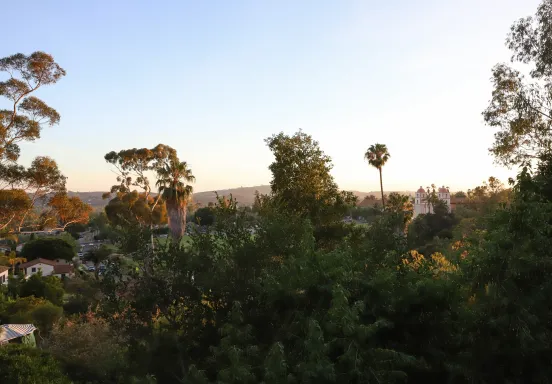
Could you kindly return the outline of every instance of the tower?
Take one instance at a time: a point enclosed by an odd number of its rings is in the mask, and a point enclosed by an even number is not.
[[[450,203],[451,204],[450,192],[448,187],[442,186],[440,189],[439,187],[438,196],[440,200],[446,203],[449,213],[451,209]]]
[[[426,192],[421,185],[420,187],[416,192],[414,204],[414,216],[427,213],[427,204],[426,200],[427,196]]]

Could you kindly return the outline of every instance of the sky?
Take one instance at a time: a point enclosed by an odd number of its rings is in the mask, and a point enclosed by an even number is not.
[[[457,190],[472,188],[492,175],[504,181],[517,173],[494,165],[488,150],[493,141],[493,128],[485,126],[481,113],[491,97],[491,67],[511,57],[504,43],[511,24],[517,19],[534,14],[540,0],[266,0],[78,1],[30,0],[2,4],[4,39],[0,49],[0,57],[39,50],[51,53],[68,75],[55,85],[40,89],[36,95],[60,112],[61,124],[45,128],[39,141],[22,145],[21,163],[28,164],[37,155],[47,155],[55,159],[68,179],[68,189],[75,191],[106,191],[115,182],[115,175],[102,157],[109,151],[166,144],[176,149],[181,159],[187,161],[196,177],[195,191],[203,191],[268,184],[272,176],[267,168],[273,158],[263,139],[282,131],[290,135],[300,129],[314,137],[334,162],[332,173],[342,189],[368,191],[379,190],[379,175],[363,158],[366,149],[373,143],[385,143],[392,155],[382,174],[386,190],[413,190],[433,183]]]

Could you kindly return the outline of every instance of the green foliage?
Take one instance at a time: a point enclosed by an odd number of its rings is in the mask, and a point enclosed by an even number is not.
[[[70,279],[66,279],[64,282],[64,288],[68,297],[66,302],[63,304],[64,314],[66,315],[83,314],[87,312],[91,309],[95,308],[100,298],[99,282],[93,279],[87,278],[87,274],[82,277],[78,275]]]
[[[357,228],[341,238],[339,246],[326,250],[316,245],[315,229],[307,218],[274,211],[264,213],[255,224],[254,236],[245,213],[238,210],[234,201],[221,199],[214,209],[218,219],[207,232],[196,234],[190,247],[182,248],[174,243],[155,253],[142,245],[134,255],[137,260],[154,260],[154,268],[127,273],[124,280],[115,272],[105,276],[103,287],[107,299],[102,306],[107,313],[119,313],[118,319],[128,331],[130,356],[140,374],[152,373],[160,382],[217,382],[221,383],[274,382],[399,382],[411,374],[426,378],[443,379],[449,370],[442,363],[441,355],[456,342],[450,333],[463,299],[463,292],[456,289],[455,270],[445,259],[430,259],[425,267],[414,270],[403,267],[402,256],[406,251],[404,237],[396,232],[397,219],[384,215],[368,229]],[[149,238],[145,234],[141,244],[147,244]]]
[[[411,221],[413,217],[413,205],[410,196],[406,195],[402,195],[399,193],[393,192],[389,194],[387,202],[385,208],[387,212],[401,216],[403,219],[404,226],[408,225]]]
[[[423,254],[430,254],[439,250],[434,244],[436,239],[453,239],[453,228],[458,222],[454,215],[448,212],[448,208],[440,201],[434,206],[434,213],[418,215],[408,227],[408,241],[409,245],[412,249],[416,249]]]
[[[69,235],[63,238],[59,237],[47,237],[41,238],[25,243],[20,255],[30,261],[34,259],[41,258],[52,260],[59,259],[70,261],[72,260],[76,253],[74,248],[75,240]]]
[[[130,149],[117,152],[113,151],[105,155],[105,160],[116,168],[118,184],[112,186],[110,193],[106,194],[106,197],[113,193],[117,192],[117,197],[120,201],[134,193],[139,197],[131,200],[143,200],[142,205],[153,213],[158,205],[166,206],[168,217],[168,222],[173,238],[180,238],[184,235],[187,211],[186,206],[194,189],[185,183],[196,181],[186,162],[180,161],[175,150],[168,146],[160,144],[153,148]],[[148,172],[154,172],[157,178],[156,185],[159,189],[159,193],[154,199],[151,195],[151,184],[147,176]],[[131,187],[138,187],[144,191],[140,194],[135,191],[131,191]],[[134,204],[128,204],[124,205],[132,208]],[[148,217],[145,211],[142,216]]]
[[[550,252],[552,227],[549,218],[552,213],[552,203],[545,192],[549,179],[550,161],[539,164],[538,174],[533,178],[525,168],[518,177],[513,201],[507,208],[497,211],[490,219],[482,236],[477,241],[470,241],[467,251],[469,255],[466,259],[466,279],[472,283],[474,299],[473,304],[474,317],[470,337],[474,344],[472,353],[464,357],[477,380],[499,382],[549,382],[552,372],[547,362],[550,358],[550,342],[552,335],[549,321],[552,311],[548,298],[551,293],[552,286],[548,277],[551,271]],[[492,366],[492,372],[485,369]]]
[[[15,344],[8,344],[10,345],[0,347],[0,377],[0,382],[8,384],[70,384],[71,382],[67,376],[63,374],[59,363],[48,353],[39,349]]]
[[[332,167],[331,160],[319,147],[317,142],[309,135],[300,131],[291,136],[281,133],[266,139],[266,143],[276,159],[269,167],[273,175],[271,185],[273,205],[285,210],[290,214],[307,217],[317,226],[341,220],[348,210],[356,202],[356,198],[351,192],[339,191],[338,187],[330,173]],[[270,201],[264,201],[266,205]]]
[[[209,226],[213,224],[215,219],[215,216],[212,208],[208,207],[203,207],[198,209],[197,209],[194,215],[195,222],[201,225]]]
[[[354,207],[350,209],[348,214],[354,219],[358,219],[360,218],[367,222],[370,222],[374,220],[382,214],[382,210],[376,207]]]
[[[47,335],[53,327],[54,323],[61,318],[63,311],[61,307],[57,306],[46,300],[41,298],[36,298],[32,296],[29,297],[19,298],[9,303],[4,312],[0,313],[0,319],[2,323],[33,324],[38,328],[41,335]]]
[[[37,51],[28,56],[20,53],[0,59],[0,71],[8,73],[10,79],[0,82],[0,95],[8,99],[10,104],[10,109],[0,110],[0,166],[7,161],[14,162],[19,158],[20,152],[19,143],[23,141],[33,141],[40,137],[41,128],[45,125],[53,125],[58,123],[60,119],[59,114],[41,100],[31,94],[41,87],[56,83],[66,72],[55,62],[52,56],[43,52]]]
[[[167,213],[165,205],[158,200],[150,196],[146,198],[146,194],[133,191],[124,193],[119,192],[114,198],[109,201],[105,208],[105,213],[109,222],[113,226],[126,227],[138,224],[147,226],[152,225],[157,225],[166,223],[167,219]],[[103,225],[102,229],[104,233],[107,228]]]
[[[125,346],[125,340],[112,330],[108,323],[104,320],[89,313],[84,317],[76,321],[70,321],[56,324],[44,344],[44,348],[62,363],[64,370],[72,380],[77,382],[90,383],[117,382],[126,375],[126,363],[124,359]]]
[[[551,43],[550,30],[552,26],[552,0],[543,0],[534,17],[522,18],[512,25],[511,31],[506,40],[507,47],[512,51],[512,61],[516,67],[498,63],[493,69],[492,79],[493,91],[489,106],[483,113],[486,123],[497,130],[493,146],[490,150],[498,162],[507,166],[524,164],[533,159],[539,159],[550,153],[552,140],[551,129],[552,121],[550,115],[552,100],[550,93],[550,73],[552,73],[552,60],[549,52]],[[529,72],[529,78],[525,79],[524,72]],[[526,64],[526,68],[519,68],[521,64]]]
[[[60,279],[54,276],[49,276],[43,277],[41,273],[37,273],[20,283],[19,292],[20,297],[24,297],[33,296],[39,298],[43,298],[60,307],[63,303],[64,290]]]

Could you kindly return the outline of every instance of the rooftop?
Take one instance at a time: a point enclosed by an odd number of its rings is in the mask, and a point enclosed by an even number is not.
[[[73,266],[69,264],[58,264],[60,265],[55,265],[54,268],[53,273],[56,274],[68,274],[73,272]]]
[[[0,332],[0,344],[6,343],[10,340],[25,336],[30,334],[37,329],[34,325],[30,324],[3,324],[5,325],[0,325],[0,327],[3,332]]]
[[[49,265],[54,266],[58,265],[59,263],[56,262],[48,259],[38,258],[25,263],[19,265],[20,268],[27,268],[40,263]]]

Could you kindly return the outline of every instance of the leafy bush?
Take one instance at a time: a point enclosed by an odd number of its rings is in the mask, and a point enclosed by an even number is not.
[[[0,382],[8,384],[70,384],[71,382],[63,373],[58,362],[48,353],[39,349],[16,344],[10,344],[0,347]]]

